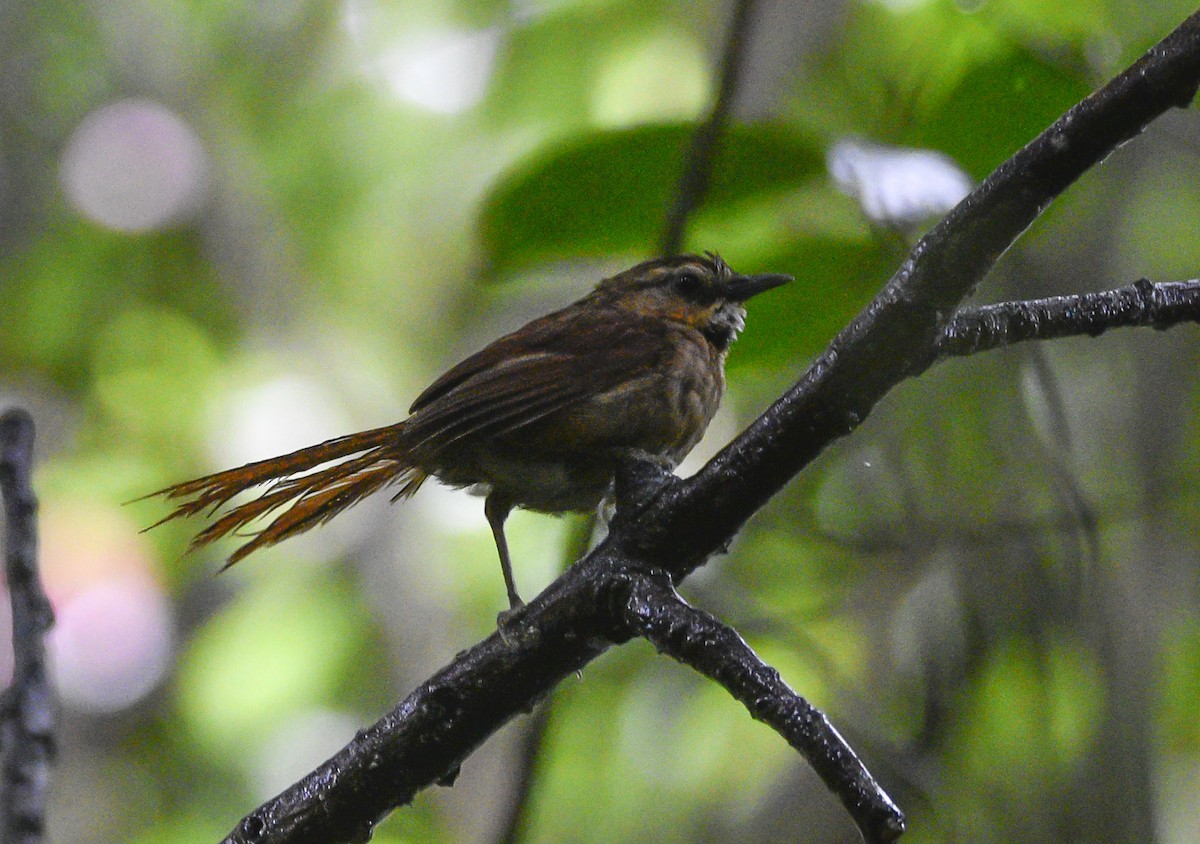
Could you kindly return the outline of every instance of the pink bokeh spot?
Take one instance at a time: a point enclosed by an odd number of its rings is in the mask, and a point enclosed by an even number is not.
[[[55,678],[64,703],[92,711],[112,711],[128,707],[142,698],[159,684],[170,666],[173,640],[170,608],[161,590],[149,580],[127,578],[96,583],[76,593],[57,608],[57,623],[49,638]]]
[[[68,199],[79,212],[100,225],[122,232],[143,232],[180,222],[199,206],[207,184],[208,159],[195,132],[180,116],[153,100],[131,99],[110,104],[88,115],[75,130],[62,157],[59,176]]]

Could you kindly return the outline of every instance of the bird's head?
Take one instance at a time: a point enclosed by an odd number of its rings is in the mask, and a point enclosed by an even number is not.
[[[646,261],[600,283],[593,294],[619,307],[626,308],[640,314],[678,322],[698,330],[720,351],[725,351],[744,327],[745,311],[744,302],[755,295],[791,281],[791,276],[775,274],[746,276],[735,273],[715,252],[702,255],[684,255]]]

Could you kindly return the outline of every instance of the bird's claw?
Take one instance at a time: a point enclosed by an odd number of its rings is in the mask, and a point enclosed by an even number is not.
[[[673,473],[674,462],[665,456],[651,453],[642,449],[619,449],[617,454],[614,482],[614,495],[618,509],[638,509],[666,488],[680,481]]]
[[[511,604],[509,609],[497,614],[497,630],[502,640],[507,644],[513,644],[512,636],[520,631],[522,621],[529,607],[518,598],[516,603]]]

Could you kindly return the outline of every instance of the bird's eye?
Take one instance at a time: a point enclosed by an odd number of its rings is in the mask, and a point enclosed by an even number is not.
[[[693,273],[688,272],[679,275],[676,279],[675,284],[678,291],[684,295],[693,296],[698,295],[704,288],[704,283],[698,276]]]

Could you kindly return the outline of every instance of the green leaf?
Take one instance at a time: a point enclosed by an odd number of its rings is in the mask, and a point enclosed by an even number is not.
[[[748,328],[730,353],[730,369],[748,366],[778,367],[793,362],[804,361],[818,354],[887,281],[900,260],[876,240],[797,235],[777,251],[756,261],[753,270],[791,273],[796,281],[749,303]]]
[[[578,129],[596,118],[612,117],[604,101],[625,93],[629,99],[649,100],[652,108],[668,107],[682,94],[709,85],[711,73],[695,64],[708,56],[710,27],[721,24],[707,4],[666,4],[652,0],[577,0],[545,10],[531,21],[509,30],[497,59],[485,108],[487,117],[499,125],[509,125],[526,135],[532,126],[559,133]],[[648,50],[657,50],[668,62],[651,62],[648,75],[643,75],[632,90],[625,84],[631,64],[647,69],[644,59]],[[664,120],[661,109],[653,119]]]
[[[1046,128],[1065,111],[1089,93],[1089,87],[1078,75],[1051,64],[1025,50],[1014,49],[972,69],[949,96],[911,133],[904,136],[903,142],[936,149],[948,154],[976,178],[981,178]]]
[[[483,206],[480,227],[485,257],[490,270],[497,275],[542,262],[585,256],[632,254],[645,257],[655,252],[694,128],[686,124],[645,126],[624,130],[588,134],[534,155],[502,180]],[[721,205],[735,203],[765,191],[777,192],[799,186],[823,168],[820,153],[811,142],[794,132],[779,126],[733,127],[723,141],[713,173],[706,211],[715,214]],[[721,249],[721,243],[704,247]]]
[[[919,123],[948,96],[971,69],[989,60],[1005,44],[996,31],[977,15],[965,13],[951,3],[929,2],[918,4],[857,4],[839,42],[831,42],[830,52],[818,56],[805,75],[792,106],[795,116],[815,131],[831,134],[859,133],[890,142],[898,142],[897,129],[914,122]]]
[[[1106,0],[1057,0],[1053,3],[1047,3],[1042,0],[1005,0],[988,4],[980,12],[1022,43],[1058,47],[1069,45],[1081,47],[1090,39],[1115,36],[1111,29],[1111,17]]]

